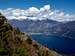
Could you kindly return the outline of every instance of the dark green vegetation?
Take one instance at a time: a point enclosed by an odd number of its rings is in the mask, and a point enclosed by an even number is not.
[[[19,29],[12,28],[10,24],[8,22],[5,17],[0,14],[0,56],[59,56],[59,54],[57,54],[57,53],[46,48],[42,46],[34,41],[31,40],[30,36],[29,36],[25,33],[20,32]]]

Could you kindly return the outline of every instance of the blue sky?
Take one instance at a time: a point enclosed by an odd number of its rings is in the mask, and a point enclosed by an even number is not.
[[[65,13],[69,13],[73,14],[71,13],[75,14],[75,0],[0,0],[0,9],[13,8],[19,8],[26,9],[30,7],[35,7],[39,8],[44,6],[45,5],[50,4],[51,8],[55,10],[56,9],[63,11],[67,12]]]

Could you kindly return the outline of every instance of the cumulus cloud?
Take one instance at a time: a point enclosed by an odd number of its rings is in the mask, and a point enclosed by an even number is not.
[[[44,20],[49,19],[61,22],[72,21],[74,21],[75,19],[75,15],[65,14],[65,13],[58,10],[51,10],[50,5],[45,5],[45,6],[39,9],[35,7],[31,7],[28,9],[22,9],[16,8],[18,9],[11,8],[3,9],[5,10],[0,9],[0,11],[5,17],[6,15],[6,17],[8,20],[15,19],[19,20],[24,19],[37,20]]]
[[[42,8],[40,8],[40,11],[49,11],[50,9],[50,5],[46,5]]]

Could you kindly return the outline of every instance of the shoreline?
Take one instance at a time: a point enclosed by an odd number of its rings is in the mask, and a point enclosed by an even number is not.
[[[47,33],[49,34],[45,33],[26,33],[29,35],[53,35],[51,34]]]

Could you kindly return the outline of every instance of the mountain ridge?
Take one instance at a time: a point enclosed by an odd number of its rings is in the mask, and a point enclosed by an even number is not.
[[[33,33],[37,33],[48,34],[53,35],[66,37],[70,37],[70,39],[72,34],[73,39],[75,37],[74,33],[75,35],[75,21],[65,22],[63,23],[52,20],[49,19],[45,20],[40,20],[42,21],[38,20],[34,21],[35,20],[27,20],[29,19],[25,20],[14,20],[16,19],[12,20],[9,21],[12,26],[16,28],[18,27],[22,32]]]
[[[38,44],[34,41],[31,40],[30,36],[25,33],[20,32],[20,30],[18,29],[13,28],[8,22],[4,16],[0,16],[0,56],[62,56],[54,51],[50,50],[49,49]]]
[[[25,31],[24,28],[28,31],[25,32],[29,31],[30,33],[32,29],[31,29],[32,27],[34,32],[37,28],[38,33],[40,29],[41,32],[41,28],[42,29],[46,30],[48,27],[50,28],[58,24],[59,24],[59,22],[47,19],[48,20],[41,20],[43,21],[37,20],[36,21],[30,20],[20,20],[22,21],[18,20],[11,20],[9,21],[10,23],[13,27],[17,27],[21,30],[22,27],[23,30],[22,31]],[[42,28],[43,26],[45,28]],[[28,28],[29,28],[30,29],[28,29]],[[44,30],[44,32],[45,32],[45,31]],[[27,29],[26,29],[26,28],[27,28]]]

